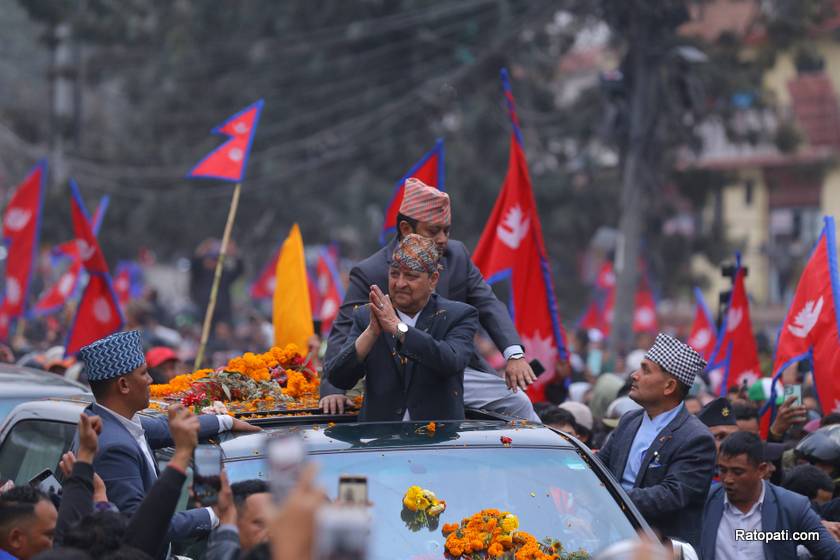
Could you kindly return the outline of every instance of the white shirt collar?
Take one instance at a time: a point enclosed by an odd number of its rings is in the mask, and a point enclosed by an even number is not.
[[[96,404],[114,416],[129,432],[133,437],[142,437],[145,433],[137,413],[130,419],[128,419],[123,416],[99,403]]]
[[[727,495],[724,490],[724,507],[736,512],[741,515],[745,516],[749,516],[753,514],[757,509],[763,508],[763,502],[765,498],[766,490],[766,482],[762,480],[762,490],[759,498],[747,512],[743,513],[740,509],[733,506],[729,500]]]

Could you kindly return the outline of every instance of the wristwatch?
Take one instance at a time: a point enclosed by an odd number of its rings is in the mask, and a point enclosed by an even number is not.
[[[408,325],[400,321],[397,325],[397,329],[394,335],[396,340],[401,344],[403,344],[405,340],[405,337],[408,331]]]
[[[521,359],[525,357],[524,353],[518,352],[513,354],[507,359],[510,360],[517,359]]]

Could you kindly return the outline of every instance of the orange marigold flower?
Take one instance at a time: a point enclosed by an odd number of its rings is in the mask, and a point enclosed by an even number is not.
[[[490,556],[495,558],[503,555],[504,551],[503,547],[499,543],[494,543],[489,546],[487,551]]]

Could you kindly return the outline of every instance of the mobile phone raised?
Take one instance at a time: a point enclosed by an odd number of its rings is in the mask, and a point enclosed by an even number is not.
[[[351,507],[335,504],[321,507],[316,516],[316,530],[314,542],[314,549],[312,557],[315,560],[367,560],[369,556],[370,518],[366,508],[358,507]]]
[[[368,505],[368,481],[366,476],[360,475],[341,475],[339,479],[338,490],[338,501],[342,503],[363,506]]]
[[[213,445],[199,445],[194,449],[193,462],[193,490],[195,498],[201,505],[206,506],[216,504],[218,500],[218,494],[221,488],[222,453],[220,447]]]
[[[795,385],[784,385],[784,399],[787,400],[791,396],[795,396],[796,398],[794,406],[802,406],[802,389],[801,385],[797,384]]]
[[[59,493],[62,488],[61,484],[55,477],[53,473],[50,469],[45,469],[39,473],[29,481],[28,485],[37,488],[47,494],[55,493]]]
[[[269,480],[270,486],[275,503],[281,503],[287,496],[298,480],[305,458],[305,448],[302,438],[295,434],[279,434],[268,439],[266,451],[270,475]]]

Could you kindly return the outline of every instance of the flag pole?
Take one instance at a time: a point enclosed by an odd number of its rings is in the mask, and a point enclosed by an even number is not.
[[[196,356],[193,368],[194,371],[199,369],[203,361],[215,307],[225,259],[230,238],[239,202],[241,187],[241,182],[237,182],[235,186],[224,231],[220,250],[220,254],[215,267],[214,276],[209,299],[204,319],[199,347]]]

